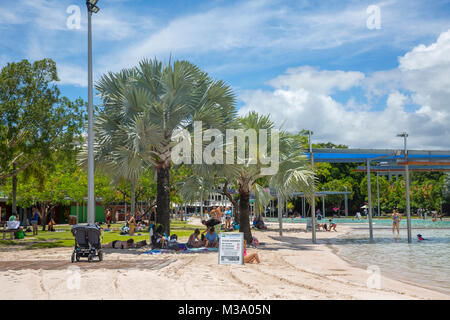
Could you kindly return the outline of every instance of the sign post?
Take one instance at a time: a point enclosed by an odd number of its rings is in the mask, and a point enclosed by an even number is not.
[[[219,250],[218,263],[221,265],[243,265],[243,246],[244,234],[240,232],[238,233],[222,233],[219,242]]]

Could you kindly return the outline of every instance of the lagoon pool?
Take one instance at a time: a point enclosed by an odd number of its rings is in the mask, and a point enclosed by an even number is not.
[[[450,228],[450,220],[439,221],[441,220],[433,222],[430,218],[426,220],[420,219],[411,219],[411,223],[413,228]],[[333,218],[333,221],[337,223],[337,224],[342,223],[349,224],[347,223],[366,225],[369,223],[366,219],[356,220],[358,219],[353,220],[350,218]],[[374,226],[392,226],[392,219],[378,219],[375,216],[372,221]],[[308,219],[302,218],[283,218],[283,223],[306,223]],[[407,227],[407,222],[406,217],[402,217],[402,219],[400,222],[400,227]],[[278,218],[265,218],[264,220],[267,222],[273,222],[278,223]],[[317,222],[326,223],[328,222],[329,217],[327,217],[317,221]]]
[[[374,243],[370,244],[368,240],[368,229],[358,227],[353,229],[351,233],[342,238],[331,240],[338,249],[338,255],[357,264],[362,267],[367,267],[371,265],[377,265],[386,276],[435,289],[450,295],[450,229],[436,229],[418,228],[413,230],[413,243],[407,244],[407,229],[400,229],[400,236],[393,236],[391,229],[381,228],[374,228]],[[419,233],[427,240],[419,242],[415,236]]]

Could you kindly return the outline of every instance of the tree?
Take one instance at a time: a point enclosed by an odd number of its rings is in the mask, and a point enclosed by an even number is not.
[[[291,193],[301,190],[311,195],[313,180],[313,174],[307,164],[306,157],[300,155],[302,151],[297,139],[292,135],[282,131],[279,134],[269,116],[261,115],[253,111],[246,115],[238,118],[230,126],[244,134],[248,133],[250,137],[254,132],[254,137],[238,141],[244,152],[241,154],[234,149],[231,155],[233,163],[214,165],[203,165],[193,166],[193,172],[201,177],[209,185],[215,185],[217,189],[226,189],[229,184],[234,183],[239,194],[238,209],[238,221],[240,229],[248,243],[252,242],[252,237],[249,220],[250,196],[252,192],[255,196],[255,208],[262,208],[270,202],[270,194],[266,191],[266,187],[271,187],[277,190],[283,199],[287,199]],[[264,148],[261,144],[261,134],[267,134],[267,141],[273,141],[272,137],[278,144],[278,150],[271,143],[267,143],[267,157],[270,153],[272,161],[276,161],[278,168],[276,173],[265,174],[263,169],[267,169],[268,165],[264,160],[261,152]],[[278,157],[273,157],[278,152]]]
[[[351,182],[347,180],[339,180],[335,179],[323,184],[323,188],[328,191],[338,191],[342,192],[346,191],[350,192],[350,194],[347,199],[351,200],[353,197],[353,190]],[[333,205],[338,207],[342,207],[342,203],[345,199],[344,195],[338,194],[332,194],[326,196],[327,198],[327,202],[331,203]]]
[[[397,190],[394,192],[399,192],[403,186],[397,184],[394,188],[389,188],[389,183],[384,176],[379,176],[378,179],[379,190],[380,200],[380,209],[389,210],[394,208],[393,203],[396,206],[402,206],[401,198],[401,194],[395,196],[394,198],[391,193],[393,189]],[[377,207],[377,179],[376,174],[371,174],[371,192],[372,208]],[[367,202],[368,200],[367,176],[366,178],[362,179],[359,186],[360,192],[366,198],[364,198]],[[403,188],[403,199],[405,192]],[[403,187],[404,189],[404,183]]]
[[[31,172],[36,172],[46,166],[54,165],[51,155],[56,152],[66,152],[71,154],[75,151],[74,142],[79,141],[84,118],[81,109],[83,102],[80,98],[73,102],[64,97],[60,97],[60,92],[54,82],[58,80],[56,66],[52,59],[44,59],[31,63],[26,60],[16,63],[9,63],[0,71],[0,181],[5,179],[12,178],[12,199],[13,211],[16,211],[16,201],[17,179],[19,173],[27,169]]]
[[[96,143],[99,148],[104,148],[104,154],[114,152],[124,159],[127,158],[147,166],[151,166],[156,170],[157,184],[157,212],[158,222],[164,226],[166,233],[170,233],[170,184],[171,154],[173,146],[172,136],[176,131],[181,129],[192,130],[194,121],[201,121],[205,128],[211,127],[219,129],[225,128],[227,123],[235,117],[235,97],[230,87],[219,81],[214,80],[196,66],[186,61],[177,61],[164,64],[155,59],[141,61],[138,67],[115,73],[105,74],[97,84],[96,88],[103,100],[103,106],[97,117],[96,128],[99,124],[107,134],[98,138]]]

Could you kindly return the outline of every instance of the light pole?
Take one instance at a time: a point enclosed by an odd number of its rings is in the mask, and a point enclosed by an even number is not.
[[[315,226],[316,228],[315,215],[315,183],[313,180],[313,194],[311,204],[311,213],[312,221],[311,219],[312,225],[312,242],[316,244],[316,231]],[[304,135],[308,135],[309,143],[309,150],[312,170],[314,170],[314,161],[312,149],[312,142],[311,135],[313,135],[313,131],[309,130],[305,130],[307,131],[304,131]]]
[[[346,191],[344,198],[345,196],[345,215],[347,218],[348,214],[348,196],[347,194],[348,190],[347,186],[343,186],[345,187],[345,193]]]
[[[412,243],[411,230],[411,225],[410,204],[410,195],[409,174],[408,158],[407,145],[407,141],[408,133],[404,132],[397,134],[397,137],[403,137],[404,139],[404,146],[405,168],[405,183],[406,203],[407,223],[408,243]]]
[[[369,210],[367,216],[369,224],[369,230],[370,242],[372,243],[374,242],[373,235],[372,213],[372,208],[371,189],[371,176],[370,159],[366,159],[367,170],[367,174],[368,194],[368,198]]]
[[[96,13],[100,10],[96,5],[99,0],[87,0],[86,2],[88,17],[88,221],[89,225],[95,223],[95,203],[94,180],[94,156],[93,145],[94,141],[93,122],[93,87],[92,64],[92,34],[91,19],[92,13]]]
[[[378,217],[380,217],[380,204],[379,187],[379,176],[378,171],[376,176],[377,178],[377,205]]]

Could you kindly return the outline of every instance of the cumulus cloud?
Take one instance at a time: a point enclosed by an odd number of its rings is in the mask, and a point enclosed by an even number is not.
[[[245,114],[252,109],[265,114],[271,114],[276,123],[293,132],[303,129],[313,129],[316,141],[330,141],[347,144],[353,147],[397,147],[402,143],[394,136],[402,130],[410,133],[410,146],[418,148],[450,149],[450,76],[450,30],[441,34],[437,41],[428,46],[422,45],[417,46],[400,58],[398,68],[366,75],[360,72],[336,70],[321,70],[308,66],[289,69],[285,73],[268,82],[274,89],[247,91],[241,97],[245,104],[238,113]],[[385,108],[380,108],[357,105],[353,99],[343,102],[333,97],[333,93],[345,92],[351,95],[356,87],[363,89],[368,97],[373,93],[386,98]],[[412,111],[410,105],[416,106]]]

